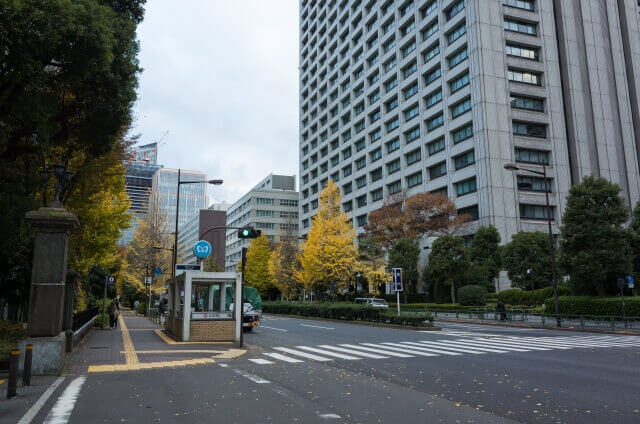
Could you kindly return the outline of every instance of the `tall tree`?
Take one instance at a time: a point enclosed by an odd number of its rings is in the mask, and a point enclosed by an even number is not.
[[[529,232],[521,231],[514,235],[511,241],[504,246],[503,253],[503,264],[514,287],[527,290],[543,288],[552,285],[552,264],[550,255],[548,234],[540,232]]]
[[[560,245],[561,251],[560,263],[570,277],[573,288],[586,292],[595,291],[600,297],[608,293],[615,293],[617,287],[616,282],[618,277],[628,275],[632,268],[631,263],[632,258],[629,233],[623,226],[629,216],[629,209],[620,195],[620,186],[603,178],[588,176],[580,183],[572,186],[567,197],[567,205],[563,214]]]
[[[470,249],[470,260],[472,264],[472,274],[476,284],[482,285],[491,291],[495,291],[494,279],[498,277],[501,269],[502,261],[500,245],[501,238],[499,233],[493,225],[479,227],[472,239],[472,243]]]
[[[420,250],[418,243],[414,240],[409,238],[402,238],[393,245],[389,254],[389,267],[394,268],[402,268],[403,272],[403,282],[405,286],[403,288],[406,302],[406,294],[410,293],[414,294],[417,293],[417,285],[419,277],[418,270],[418,265]]]
[[[381,285],[391,280],[391,276],[387,269],[387,262],[385,253],[380,243],[372,237],[368,236],[363,236],[358,241],[358,253],[359,269],[362,273],[367,281],[370,294],[379,295],[379,289]]]
[[[263,234],[259,237],[252,240],[247,250],[245,272],[244,278],[246,285],[252,286],[257,289],[261,296],[269,298],[274,296],[274,291],[278,291],[273,283],[273,279],[270,270],[269,266],[271,259],[270,241],[266,235]]]
[[[634,275],[636,279],[640,279],[640,200],[634,208],[632,213],[632,217],[631,221],[630,228],[631,235],[630,240],[633,257],[632,260]]]
[[[273,282],[284,298],[290,300],[299,292],[302,286],[296,279],[295,273],[299,269],[298,252],[297,244],[290,239],[278,239],[274,247],[269,265],[270,272],[273,278]]]
[[[364,227],[368,235],[367,237],[376,240],[387,252],[400,238],[416,238],[417,234],[410,226],[404,206],[406,201],[406,192],[401,193],[388,197],[380,208],[370,212],[368,219],[368,223]]]
[[[439,288],[446,286],[449,290],[449,298],[452,303],[456,303],[456,290],[467,281],[467,276],[470,266],[468,249],[464,246],[464,242],[461,237],[450,235],[444,235],[435,240],[432,244],[428,263],[425,268],[424,276],[427,281],[429,289],[435,291],[434,296],[436,301],[445,299],[446,297],[438,293]]]
[[[313,223],[307,240],[304,244],[302,253],[299,257],[301,266],[300,271],[296,273],[297,279],[304,284],[306,289],[323,291],[328,288],[331,282],[335,282],[339,290],[346,289],[352,280],[354,268],[357,260],[357,250],[354,244],[355,231],[346,214],[341,211],[341,197],[338,186],[331,179],[320,195],[320,203],[317,215],[313,219]]]

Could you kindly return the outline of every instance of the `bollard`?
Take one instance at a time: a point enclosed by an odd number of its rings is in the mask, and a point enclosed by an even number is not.
[[[23,386],[30,386],[30,382],[31,378],[33,346],[32,344],[26,344],[25,357],[23,371],[23,378],[22,382]]]
[[[8,378],[7,393],[7,399],[11,399],[17,395],[17,382],[19,363],[19,356],[20,352],[19,349],[12,349],[10,355],[9,374]]]

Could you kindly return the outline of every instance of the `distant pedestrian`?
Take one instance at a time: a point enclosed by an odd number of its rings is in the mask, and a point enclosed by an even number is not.
[[[137,315],[138,312],[139,302],[137,299],[134,303],[134,311]]]
[[[500,317],[500,321],[506,321],[507,319],[507,317],[505,305],[501,300],[499,300],[496,307],[496,311],[498,312]]]
[[[117,320],[116,322],[117,314],[117,309],[115,301],[112,301],[108,309],[110,328],[112,329],[116,327],[116,326]]]

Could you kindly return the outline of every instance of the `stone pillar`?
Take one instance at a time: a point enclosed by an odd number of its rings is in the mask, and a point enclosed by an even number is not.
[[[73,313],[75,297],[77,288],[80,282],[80,275],[78,272],[68,269],[66,279],[64,301],[63,330],[73,330]]]
[[[65,289],[69,243],[70,233],[79,226],[78,218],[61,207],[44,207],[37,210],[28,212],[25,218],[36,231],[29,301],[27,333],[29,337],[56,337],[61,333],[63,326]]]

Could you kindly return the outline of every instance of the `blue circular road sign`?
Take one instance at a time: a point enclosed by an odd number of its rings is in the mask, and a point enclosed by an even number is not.
[[[212,250],[210,243],[205,240],[200,240],[194,245],[193,250],[194,255],[198,258],[203,259],[207,257],[211,254],[211,250]]]

